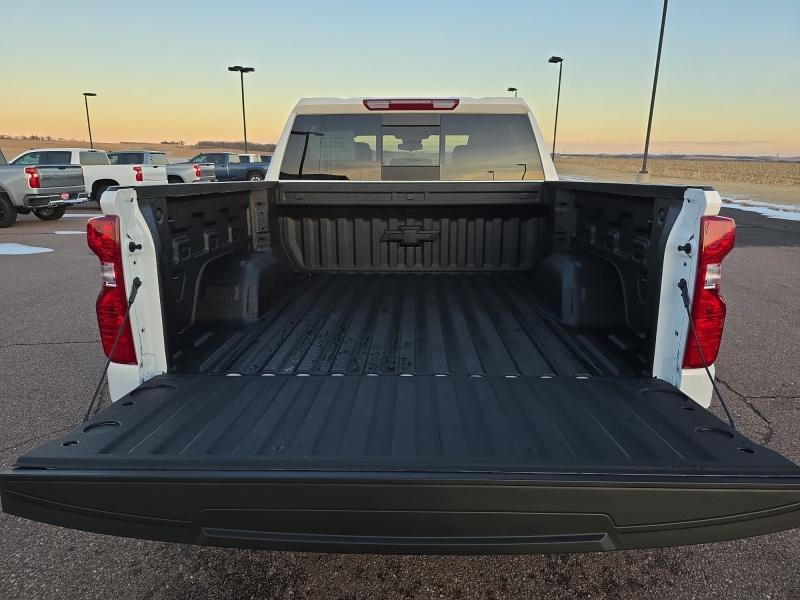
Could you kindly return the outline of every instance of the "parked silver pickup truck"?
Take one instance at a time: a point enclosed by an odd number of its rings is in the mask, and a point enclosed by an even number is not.
[[[169,163],[166,154],[162,152],[143,150],[132,150],[128,151],[108,152],[109,158],[112,164],[127,164],[160,165],[166,166],[167,177],[169,183],[180,183],[211,182],[216,181],[214,163]]]
[[[81,166],[62,165],[42,166],[23,166],[9,165],[0,150],[0,228],[9,227],[15,223],[18,215],[32,212],[41,220],[56,220],[63,216],[67,206],[83,202],[88,199],[84,189],[83,175]]]

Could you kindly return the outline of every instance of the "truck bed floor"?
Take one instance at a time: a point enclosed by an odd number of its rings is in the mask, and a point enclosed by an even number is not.
[[[197,348],[176,360],[178,372],[251,375],[258,374],[362,374],[467,375],[592,376],[632,374],[626,365],[612,355],[603,339],[568,331],[556,323],[535,297],[525,276],[514,274],[316,274],[305,277],[257,323],[242,329],[199,331]]]
[[[638,377],[552,378],[507,376],[297,375],[239,376],[176,374],[155,377],[68,434],[21,457],[16,466],[30,468],[373,471],[553,473],[748,474],[785,473],[797,475],[797,467],[776,453],[752,443],[664,381]]]

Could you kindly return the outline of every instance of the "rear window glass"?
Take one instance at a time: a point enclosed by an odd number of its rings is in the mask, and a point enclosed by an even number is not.
[[[124,153],[109,153],[109,159],[111,164],[126,165],[133,165],[142,164],[144,161],[144,153],[126,152]]]
[[[206,153],[204,154],[200,154],[191,159],[191,163],[212,163],[216,166],[226,166],[226,154],[222,153]],[[239,163],[239,157],[231,154],[229,163]]]
[[[17,165],[34,166],[39,165],[43,166],[48,165],[66,165],[71,163],[71,151],[38,151],[27,153],[16,159],[13,164]]]
[[[382,166],[439,166],[440,154],[440,126],[382,126],[382,155],[381,162]]]
[[[80,152],[79,156],[80,164],[83,165],[106,165],[110,164],[109,158],[105,153],[99,152]]]
[[[280,179],[397,180],[543,180],[543,171],[531,124],[527,115],[507,115],[453,114],[431,115],[433,125],[417,125],[414,118],[405,119],[397,112],[383,125],[383,115],[299,115],[295,119],[285,152],[280,174]]]
[[[38,165],[40,160],[40,152],[30,152],[20,156],[13,160],[12,164],[17,165],[23,165],[27,166],[34,165]]]
[[[378,147],[381,125],[380,115],[335,115],[313,116],[302,115],[296,118],[290,135],[281,169],[280,177],[286,179],[380,180],[380,164],[378,156]]]
[[[543,179],[543,170],[529,118],[525,115],[447,115],[442,117],[441,124],[444,143],[441,170],[441,180],[500,180]]]

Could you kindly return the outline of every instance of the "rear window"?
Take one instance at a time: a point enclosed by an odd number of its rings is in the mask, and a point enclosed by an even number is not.
[[[160,166],[167,166],[168,162],[166,154],[162,153],[150,153],[150,164]]]
[[[216,166],[226,166],[226,159],[227,155],[224,153],[203,153],[205,154],[200,154],[191,159],[191,163],[212,163]],[[230,155],[229,163],[236,163],[240,162],[238,156],[234,155]]]
[[[101,152],[79,152],[79,160],[81,165],[106,165],[110,164],[109,158],[105,153]]]
[[[433,114],[424,115],[395,113],[390,115],[298,115],[294,122],[281,167],[280,179],[388,180],[435,180],[452,181],[475,180],[543,180],[543,171],[531,124],[527,115]]]
[[[35,151],[24,154],[16,159],[13,163],[15,165],[34,166],[57,165],[67,165],[71,163],[71,151]]]
[[[124,165],[133,165],[142,164],[144,161],[144,153],[128,152],[124,153],[109,153],[108,156],[111,164]]]

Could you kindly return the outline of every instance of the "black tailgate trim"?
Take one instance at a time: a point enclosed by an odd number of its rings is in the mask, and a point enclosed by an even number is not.
[[[588,476],[554,481],[536,477],[495,479],[424,474],[236,473],[209,472],[53,471],[18,469],[2,475],[2,499],[5,512],[38,521],[100,533],[193,544],[312,551],[408,553],[521,553],[595,551],[709,542],[767,533],[800,526],[800,478],[650,477],[629,478]]]

